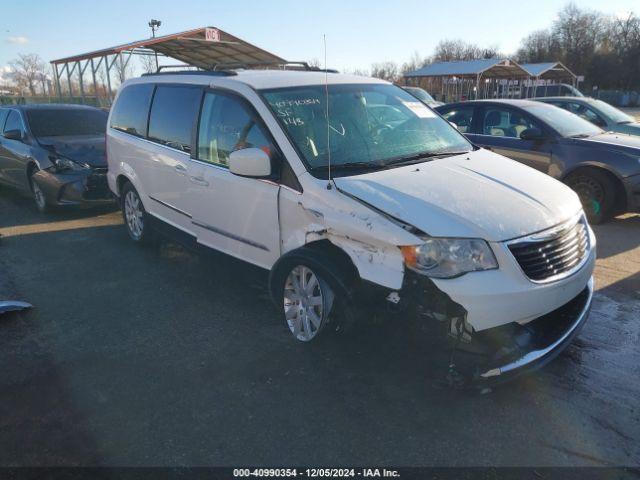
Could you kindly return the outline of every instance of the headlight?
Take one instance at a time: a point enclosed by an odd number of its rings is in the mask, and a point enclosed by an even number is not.
[[[91,168],[87,164],[83,164],[75,162],[69,159],[61,157],[51,158],[55,166],[57,171],[67,171],[71,170],[76,171],[80,171],[85,170]]]
[[[456,277],[468,272],[487,270],[498,268],[498,264],[492,251],[487,242],[481,239],[439,238],[424,238],[424,243],[420,245],[408,246],[402,246],[401,250],[407,267],[426,276],[437,278],[449,278]]]

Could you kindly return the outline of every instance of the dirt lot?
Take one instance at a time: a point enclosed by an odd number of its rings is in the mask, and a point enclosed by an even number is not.
[[[575,344],[542,371],[484,395],[437,388],[433,381],[441,372],[435,372],[419,339],[411,338],[401,324],[372,325],[354,337],[339,337],[314,345],[295,344],[266,296],[266,273],[222,256],[194,254],[170,243],[146,251],[130,244],[117,212],[69,212],[48,217],[37,215],[29,202],[5,190],[0,195],[0,297],[25,299],[36,305],[32,311],[0,317],[0,465],[354,465],[640,465],[640,215],[628,215],[598,229],[597,293],[591,317]]]

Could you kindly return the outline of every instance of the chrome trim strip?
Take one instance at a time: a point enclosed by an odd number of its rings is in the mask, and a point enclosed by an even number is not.
[[[240,242],[248,245],[265,251],[270,251],[266,246],[248,239],[238,236],[234,234],[203,223],[198,222],[192,220],[192,224],[226,237]]]
[[[483,373],[479,376],[485,379],[502,375],[527,366],[541,360],[558,348],[578,330],[586,320],[591,306],[593,295],[594,281],[592,276],[587,283],[588,293],[588,298],[583,308],[572,325],[563,335],[550,345],[544,349],[532,351],[512,362],[502,366],[494,368]]]
[[[189,214],[171,205],[157,199],[149,195],[149,198],[154,201],[172,210],[189,218],[193,217]]]
[[[582,212],[569,220],[548,230],[541,231],[524,237],[504,242],[509,252],[515,261],[522,274],[530,281],[537,284],[546,284],[569,277],[578,272],[587,262],[591,254],[592,248],[588,223]],[[530,278],[524,271],[518,260],[513,253],[508,247],[511,245],[516,245],[520,243],[537,242],[544,241],[548,237],[551,238],[559,232],[573,228],[578,223],[582,221],[585,229],[586,229],[587,247],[585,254],[581,261],[569,270],[541,280],[535,280]],[[547,237],[547,231],[551,232]]]

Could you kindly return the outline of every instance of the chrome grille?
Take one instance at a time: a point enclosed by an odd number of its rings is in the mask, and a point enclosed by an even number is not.
[[[589,250],[589,240],[588,229],[583,216],[575,223],[554,230],[550,233],[543,232],[539,234],[509,243],[509,248],[525,274],[532,280],[540,282],[549,281],[569,274],[580,265],[587,255]]]

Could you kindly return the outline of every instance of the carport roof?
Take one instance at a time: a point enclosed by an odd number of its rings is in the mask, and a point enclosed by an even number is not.
[[[521,64],[521,67],[527,71],[532,77],[557,78],[575,78],[575,74],[560,62],[545,62],[541,63],[531,63]]]
[[[463,61],[441,62],[433,63],[425,66],[415,71],[404,74],[405,77],[427,77],[450,76],[475,76],[481,74],[487,77],[498,78],[509,78],[528,77],[529,73],[516,63],[509,59],[492,58],[490,59],[482,59]]]
[[[61,64],[80,61],[128,52],[135,53],[136,50],[144,49],[156,52],[178,60],[193,66],[205,69],[211,69],[218,65],[231,63],[241,65],[276,64],[287,63],[284,59],[215,27],[204,27],[164,36],[146,39],[60,59],[52,60],[51,64]]]

